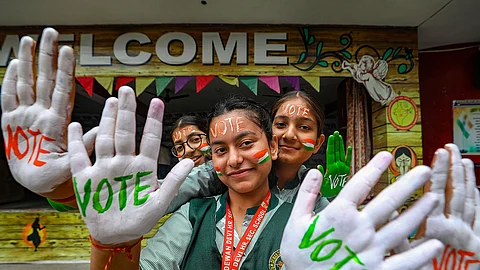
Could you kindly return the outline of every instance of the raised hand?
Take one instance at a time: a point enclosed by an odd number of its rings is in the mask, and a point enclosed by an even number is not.
[[[339,132],[335,130],[334,134],[329,136],[327,144],[326,165],[326,173],[324,173],[324,169],[322,165],[318,165],[318,168],[324,177],[321,191],[322,196],[327,197],[333,197],[337,195],[346,183],[350,172],[350,167],[352,155],[352,147],[348,145],[348,153],[346,157],[343,139]]]
[[[453,144],[447,144],[444,149],[438,149],[435,155],[433,163],[433,174],[431,179],[431,183],[427,183],[425,190],[438,195],[440,199],[438,204],[422,225],[417,234],[417,238],[419,242],[433,238],[441,240],[446,246],[442,253],[434,259],[424,269],[480,269],[480,243],[479,232],[474,229],[480,225],[480,198],[476,186],[476,182],[473,163],[468,159],[462,159],[457,146]]]
[[[5,75],[1,95],[2,117],[1,121],[6,153],[10,169],[14,177],[21,185],[38,194],[55,199],[63,199],[73,195],[69,162],[67,154],[67,127],[70,120],[74,102],[75,88],[75,80],[74,75],[75,61],[72,48],[66,46],[61,48],[58,54],[58,34],[53,28],[48,28],[43,31],[41,40],[38,65],[38,79],[36,75],[35,42],[31,37],[23,37],[20,43],[18,59],[14,59],[10,62]],[[92,151],[96,128],[84,136],[84,140],[89,152]]]
[[[152,99],[149,110],[140,147],[140,155],[135,155],[135,120],[136,98],[132,88],[122,86],[119,90],[119,99],[109,98],[106,103],[103,111],[96,142],[96,163],[92,166],[83,142],[81,126],[77,123],[69,124],[69,154],[77,202],[84,220],[93,239],[103,244],[112,245],[124,243],[137,239],[149,232],[163,215],[170,202],[194,165],[190,159],[181,160],[168,175],[159,189],[157,182],[157,162],[161,139],[164,104],[158,99]]]
[[[408,251],[393,256],[387,259],[384,258],[386,251],[396,246],[412,232],[435,206],[438,200],[434,194],[426,194],[407,211],[394,220],[385,224],[392,213],[403,204],[413,192],[424,184],[431,177],[431,171],[428,167],[422,166],[417,167],[407,173],[401,181],[396,182],[384,190],[360,212],[356,209],[363,201],[382,174],[388,167],[392,158],[391,154],[387,152],[382,152],[377,155],[349,181],[337,197],[319,214],[312,216],[315,201],[322,182],[322,176],[318,171],[312,170],[308,173],[302,184],[289,220],[285,229],[281,245],[281,253],[286,269],[387,269],[391,270],[400,269],[417,269],[428,262],[444,248],[443,244],[437,240],[430,240]]]

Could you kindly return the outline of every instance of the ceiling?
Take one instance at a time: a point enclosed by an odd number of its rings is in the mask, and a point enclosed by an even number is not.
[[[392,26],[408,26],[419,27],[419,45],[421,49],[449,44],[480,41],[480,22],[475,15],[480,8],[480,0],[371,0],[367,1],[349,0],[288,0],[246,0],[240,1],[220,0],[143,0],[134,2],[127,0],[84,0],[80,1],[46,0],[41,1],[27,0],[4,1],[0,10],[0,25],[93,25],[116,24],[204,23],[227,24],[326,24]]]

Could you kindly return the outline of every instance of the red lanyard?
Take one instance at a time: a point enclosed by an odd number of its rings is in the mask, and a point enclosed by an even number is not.
[[[234,270],[238,269],[241,260],[246,249],[261,223],[267,211],[271,194],[269,190],[268,193],[259,207],[254,216],[247,229],[244,233],[238,244],[232,257],[233,250],[234,238],[234,218],[228,203],[228,200],[226,204],[226,219],[224,240],[222,260],[222,270]]]

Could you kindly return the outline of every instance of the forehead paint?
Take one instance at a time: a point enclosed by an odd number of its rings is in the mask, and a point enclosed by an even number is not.
[[[186,136],[196,131],[192,126],[188,126],[179,130],[174,133],[174,140],[180,140],[182,135]]]
[[[313,139],[308,138],[306,139],[302,142],[302,143],[304,147],[307,151],[312,151],[314,150],[315,142]]]
[[[221,177],[222,176],[221,169],[219,167],[215,166],[214,167],[214,168],[216,172],[217,176]]]
[[[224,118],[226,119],[216,121],[210,129],[211,133],[214,138],[218,138],[217,137],[219,134],[224,135],[229,131],[233,133],[235,132],[237,133],[243,130],[244,130],[245,126],[244,117],[230,117],[228,118]]]
[[[304,105],[292,104],[284,104],[283,103],[282,108],[283,113],[291,117],[297,116],[309,118],[310,114],[309,113],[310,110],[305,106]]]
[[[270,157],[267,149],[265,149],[258,152],[253,155],[254,158],[257,159],[259,164],[262,164],[270,160]]]
[[[202,143],[199,147],[200,151],[201,151],[205,154],[206,153],[210,150],[210,148],[209,144],[205,142],[206,143]]]

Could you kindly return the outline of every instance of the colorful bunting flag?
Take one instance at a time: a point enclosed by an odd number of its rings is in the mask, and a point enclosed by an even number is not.
[[[136,87],[135,92],[136,90],[136,96],[138,96],[152,83],[155,79],[155,77],[137,77],[136,80]]]
[[[316,76],[302,76],[302,78],[306,80],[317,92],[320,92],[320,77]]]
[[[80,84],[86,91],[89,95],[91,98],[93,94],[93,89],[94,79],[93,77],[77,77],[76,79]]]
[[[193,76],[178,76],[177,78],[176,76],[175,87],[175,93],[178,93],[190,80],[194,78]]]
[[[293,88],[294,90],[299,91],[300,91],[300,78],[297,76],[282,76],[281,78],[288,82]]]
[[[118,91],[119,88],[131,82],[136,78],[133,77],[117,77],[117,79],[115,89],[116,90]]]
[[[258,78],[254,77],[242,77],[241,76],[240,81],[244,84],[256,95],[257,95],[258,85]]]
[[[278,93],[280,93],[280,88],[279,81],[277,76],[262,76],[258,78],[260,79],[259,80],[266,84],[267,86],[273,90]]]
[[[228,84],[233,85],[239,87],[239,81],[238,77],[230,76],[228,76],[220,75],[219,78]]]
[[[110,95],[112,95],[113,87],[114,77],[95,77],[95,79],[103,88],[107,90]]]
[[[156,77],[155,82],[156,80],[156,90],[157,96],[160,96],[161,94],[168,85],[173,79],[175,77],[171,76],[163,76],[159,77]]]
[[[216,76],[197,76],[196,79],[196,92],[198,93]]]

